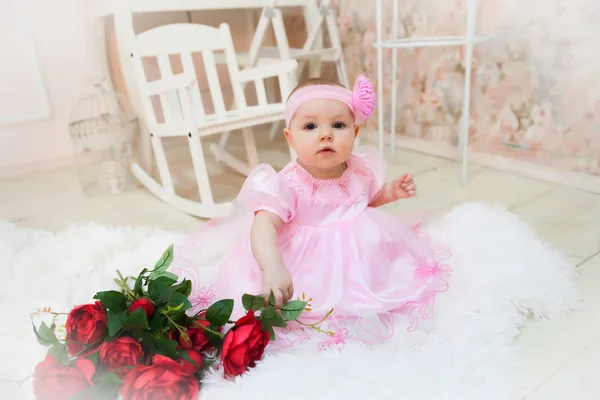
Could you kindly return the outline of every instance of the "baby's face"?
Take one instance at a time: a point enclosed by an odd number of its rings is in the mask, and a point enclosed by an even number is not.
[[[327,99],[315,99],[305,103],[298,109],[290,122],[290,126],[284,132],[289,143],[297,154],[299,159],[304,165],[322,169],[333,168],[346,161],[352,153],[354,142],[358,129],[354,124],[354,117],[350,109],[343,102]]]

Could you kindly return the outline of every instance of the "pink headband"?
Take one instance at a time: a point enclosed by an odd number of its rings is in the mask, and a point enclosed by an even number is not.
[[[353,91],[336,85],[331,85],[327,84],[306,86],[298,90],[288,99],[284,113],[287,127],[288,127],[292,118],[300,106],[308,101],[316,99],[328,99],[340,101],[347,105],[353,113],[355,120],[355,124],[358,125],[367,120],[372,114],[374,110],[376,102],[375,94],[373,86],[370,80],[364,75],[360,73],[355,82]]]

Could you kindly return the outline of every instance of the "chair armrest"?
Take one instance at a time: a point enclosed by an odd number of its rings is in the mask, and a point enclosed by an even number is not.
[[[239,72],[239,82],[245,82],[252,81],[258,79],[263,79],[293,72],[297,69],[298,62],[293,59],[280,61],[271,63],[262,66],[246,69]]]

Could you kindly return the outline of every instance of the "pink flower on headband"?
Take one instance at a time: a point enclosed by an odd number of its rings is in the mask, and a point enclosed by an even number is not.
[[[365,121],[373,114],[376,103],[375,91],[371,82],[364,74],[360,74],[357,78],[354,85],[352,102],[353,104],[353,109],[357,123]]]

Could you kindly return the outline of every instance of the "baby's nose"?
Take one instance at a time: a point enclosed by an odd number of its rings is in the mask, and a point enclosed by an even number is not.
[[[333,137],[333,135],[331,129],[327,128],[325,128],[320,130],[320,140],[323,141],[330,141]]]

